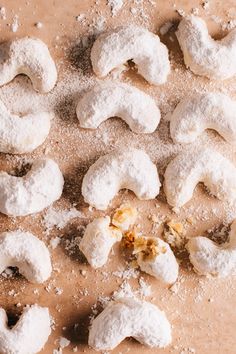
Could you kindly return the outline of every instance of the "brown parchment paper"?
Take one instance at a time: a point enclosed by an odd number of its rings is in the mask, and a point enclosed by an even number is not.
[[[95,271],[89,267],[79,253],[78,248],[71,246],[71,241],[77,236],[81,235],[81,227],[98,215],[109,214],[123,202],[127,201],[139,208],[139,223],[143,234],[153,234],[153,224],[150,216],[155,215],[161,220],[169,219],[184,221],[191,215],[195,220],[194,224],[185,226],[187,237],[203,234],[208,230],[232,219],[233,212],[214,198],[209,196],[201,186],[197,187],[194,197],[185,209],[178,214],[174,214],[168,206],[163,193],[153,201],[142,202],[137,200],[133,194],[122,191],[114,200],[110,208],[104,213],[89,211],[81,196],[81,179],[91,163],[101,155],[119,146],[131,143],[146,150],[158,166],[162,180],[165,167],[176,150],[168,134],[168,123],[163,119],[159,130],[150,137],[134,135],[121,120],[114,118],[104,123],[97,132],[88,132],[79,128],[75,113],[76,99],[82,94],[79,89],[81,82],[77,82],[79,92],[67,90],[63,96],[63,87],[60,88],[55,106],[56,117],[49,137],[43,146],[24,158],[34,158],[45,155],[55,159],[59,164],[65,177],[65,186],[62,198],[54,204],[55,208],[69,208],[73,205],[83,213],[83,217],[74,220],[61,230],[53,228],[48,236],[42,223],[44,212],[23,218],[9,218],[0,214],[0,231],[13,230],[19,227],[32,232],[49,245],[51,238],[58,236],[63,239],[56,249],[50,249],[55,270],[50,280],[41,286],[32,285],[20,276],[7,279],[0,277],[0,305],[7,310],[10,320],[15,318],[16,314],[20,314],[24,305],[36,303],[48,307],[55,322],[53,331],[42,353],[47,354],[58,348],[58,339],[62,336],[70,340],[71,344],[62,350],[64,354],[71,353],[76,346],[79,352],[88,353],[94,352],[87,345],[89,317],[92,313],[91,306],[97,303],[98,296],[110,296],[124,280],[111,275],[112,272],[126,267],[126,258],[119,246],[115,247],[108,264],[100,270]],[[236,12],[236,2],[232,0],[222,2],[210,0],[209,10],[204,9],[201,1],[168,1],[164,0],[142,1],[144,12],[149,17],[145,20],[141,15],[132,15],[130,8],[141,8],[135,1],[124,1],[124,6],[116,16],[112,16],[106,1],[74,0],[29,0],[2,0],[0,5],[7,9],[7,20],[0,19],[0,41],[28,35],[36,36],[46,42],[57,64],[59,75],[59,83],[69,79],[64,68],[71,67],[75,73],[76,69],[89,80],[93,80],[89,59],[89,47],[84,51],[79,47],[80,40],[96,32],[96,21],[103,16],[107,28],[130,22],[138,23],[159,34],[159,28],[168,21],[173,22],[173,28],[160,39],[167,45],[170,52],[172,71],[166,84],[159,87],[153,87],[131,70],[122,75],[122,79],[142,89],[153,96],[160,104],[163,116],[174,107],[181,97],[196,90],[224,90],[234,98],[236,79],[213,83],[192,74],[185,68],[181,52],[174,33],[181,18],[175,9],[181,9],[190,14],[193,8],[199,9],[199,15],[206,19],[211,33],[217,39],[228,33],[222,30],[222,23],[226,23]],[[137,354],[146,353],[169,353],[232,354],[236,352],[236,295],[236,281],[234,277],[223,279],[209,279],[195,275],[188,262],[187,254],[182,254],[178,287],[175,292],[148,275],[141,275],[152,288],[152,294],[148,299],[164,310],[173,327],[173,343],[165,349],[148,349],[129,338],[112,352]],[[214,146],[236,163],[235,150],[214,133],[205,133],[202,144]],[[8,103],[13,101],[11,94],[17,98],[17,89],[26,84],[25,96],[33,91],[30,81],[24,77],[16,78],[16,88],[12,87],[11,91],[2,91],[1,97]],[[0,168],[9,172],[15,171],[23,161],[8,155],[0,154]],[[15,34],[10,30],[14,15],[18,15],[19,27]],[[87,20],[83,24],[75,19],[80,14],[85,14]],[[164,227],[161,221],[154,233],[160,236]],[[136,289],[138,285],[138,279],[129,279],[129,283]],[[104,143],[104,133],[109,135],[108,144]],[[44,25],[39,29],[34,25],[39,21]],[[18,98],[18,107],[23,96],[22,91]],[[57,288],[62,289],[62,295],[57,295]],[[86,271],[85,275],[80,274],[82,270]]]

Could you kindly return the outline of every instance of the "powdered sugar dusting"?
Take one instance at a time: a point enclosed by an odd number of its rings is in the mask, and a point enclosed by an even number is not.
[[[54,226],[60,230],[64,228],[72,219],[79,218],[83,217],[83,214],[81,212],[74,208],[66,209],[62,210],[53,208],[54,207],[50,207],[44,216],[43,224],[46,228],[48,233]]]
[[[125,0],[108,0],[108,4],[111,8],[112,14],[114,16],[116,16],[119,11],[119,9],[120,11],[123,5],[124,1]]]

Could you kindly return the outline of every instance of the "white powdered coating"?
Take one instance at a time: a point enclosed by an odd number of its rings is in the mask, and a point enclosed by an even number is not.
[[[185,150],[172,160],[167,167],[165,174],[165,180],[164,187],[168,203],[174,207],[181,207],[191,199],[195,188],[199,182],[203,182],[208,187],[212,194],[219,198],[221,200],[231,203],[235,202],[236,198],[236,168],[231,162],[215,150],[208,148],[198,148],[194,147]]]
[[[126,84],[118,82],[107,82],[95,86],[84,95],[77,105],[76,111],[81,127],[95,129],[108,118],[116,116],[122,118],[129,126],[131,130],[137,133],[150,133],[154,132],[158,125],[160,120],[160,112],[154,100],[147,94],[136,88]]]
[[[236,74],[236,29],[234,29],[226,36],[220,40],[215,40],[210,36],[205,22],[201,18],[191,15],[182,19],[179,25],[176,35],[184,56],[185,65],[191,69],[195,74],[208,77],[208,78],[222,80],[232,77]]]
[[[231,230],[229,236],[229,242],[219,245],[207,238],[201,236],[195,237],[189,240],[186,247],[189,252],[190,261],[193,265],[196,272],[201,275],[211,275],[216,276],[223,277],[236,274],[236,222],[235,220],[231,226]]]
[[[25,276],[27,280],[33,283],[42,283],[48,279],[51,275],[52,267],[50,258],[50,254],[45,244],[40,240],[32,234],[28,232],[23,232],[19,230],[11,232],[5,232],[0,235],[0,274],[8,267],[18,267],[20,273]]]
[[[167,346],[171,341],[171,327],[164,312],[159,310],[158,307],[148,302],[139,300],[135,298],[123,297],[125,298],[120,298],[116,301],[109,303],[107,307],[98,315],[92,323],[89,333],[89,338],[88,343],[94,350],[112,350],[117,346],[127,337],[132,337],[141,343],[152,348],[162,348]]]
[[[151,258],[144,258],[142,252],[137,253],[137,262],[141,270],[168,284],[172,284],[177,280],[179,267],[176,258],[169,245],[165,242],[159,238],[155,239],[152,239],[156,241],[157,247],[161,251]],[[165,249],[164,253],[161,249]]]
[[[224,139],[230,143],[235,143],[236,139],[236,102],[227,96],[221,93],[212,93],[199,94],[195,94],[194,96],[184,98],[177,106],[171,116],[170,121],[170,130],[171,136],[174,142],[186,144],[191,143],[206,129],[215,129]]]
[[[34,89],[39,92],[44,93],[51,91],[55,85],[57,80],[57,72],[55,64],[45,43],[40,40],[40,39],[27,37],[2,43],[0,47],[1,58],[0,63],[0,86],[4,85],[11,81],[19,74],[25,74],[31,79]]]
[[[59,199],[62,193],[64,182],[63,176],[57,164],[51,159],[43,158],[45,159],[39,159],[34,162],[30,171],[24,177],[18,177],[12,176],[2,170],[0,173],[0,212],[10,216],[22,216],[38,212],[51,205],[55,201]]]
[[[116,150],[99,158],[89,169],[83,179],[82,188],[82,194],[86,202],[97,209],[101,210],[105,210],[108,206],[111,200],[113,199],[120,189],[129,189],[133,191],[139,199],[144,200],[154,199],[159,194],[160,182],[156,166],[152,162],[146,152],[133,148],[128,148],[120,150]]]
[[[20,318],[14,327],[10,329],[8,326],[8,320],[7,315],[4,309],[0,307],[0,352],[3,354],[35,354],[41,351],[47,341],[49,336],[51,332],[50,323],[50,317],[49,313],[48,308],[41,307],[37,305],[33,305],[30,307],[25,307],[22,314]]]
[[[138,72],[151,84],[157,85],[165,83],[170,70],[170,65],[167,47],[162,43],[160,41],[159,37],[146,29],[135,25],[116,27],[114,30],[100,35],[96,40],[91,51],[91,58],[93,69],[96,75],[100,77],[105,77],[110,71],[132,59],[138,67]]]
[[[115,243],[121,241],[122,237],[121,231],[110,226],[110,217],[105,217],[97,218],[87,225],[84,235],[79,245],[80,250],[82,251],[89,263],[93,268],[97,268],[101,267],[106,264],[110,252],[112,248]]]
[[[53,114],[46,112],[40,112],[24,115],[26,116],[20,117],[9,112],[3,102],[0,99],[0,152],[16,154],[28,153],[31,152],[43,143],[49,133],[51,125],[51,119],[53,118]]]

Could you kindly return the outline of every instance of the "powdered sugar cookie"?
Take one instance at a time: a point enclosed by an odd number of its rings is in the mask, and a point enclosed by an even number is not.
[[[122,232],[117,228],[113,226],[110,226],[110,217],[105,217],[97,218],[87,225],[84,235],[80,243],[79,247],[85,256],[89,263],[93,268],[97,268],[101,267],[106,264],[110,252],[112,248],[115,243],[121,241],[122,237]]]
[[[89,338],[88,343],[93,349],[101,351],[111,350],[118,346],[125,338],[132,337],[141,343],[152,348],[162,348],[167,346],[171,341],[171,327],[164,312],[159,310],[158,307],[148,302],[139,300],[135,298],[130,298],[124,297],[110,303],[93,321],[89,333]]]
[[[48,112],[39,112],[25,115],[24,117],[20,117],[16,115],[9,112],[1,100],[0,101],[0,151],[6,153],[19,154],[31,152],[43,143],[49,133],[51,125],[51,119],[53,118],[53,114]]]
[[[203,182],[215,196],[222,200],[223,200],[233,203],[236,199],[236,168],[231,162],[215,150],[208,148],[199,148],[193,147],[182,152],[169,163],[165,172],[165,178],[164,187],[168,203],[174,207],[181,207],[191,199],[195,188],[199,182]]]
[[[0,174],[0,212],[10,216],[22,216],[38,212],[49,206],[61,196],[64,182],[63,176],[57,164],[51,159],[44,158],[35,161],[32,166],[31,170],[23,177],[18,177],[12,176],[5,172],[1,171]]]
[[[120,189],[130,189],[136,194],[138,198],[143,200],[154,199],[159,192],[160,184],[157,169],[148,156],[144,151],[133,148],[122,149],[122,151],[116,150],[106,155],[99,158],[89,169],[84,177],[82,185],[82,194],[86,202],[97,209],[104,210],[107,208],[110,202]]]
[[[160,119],[160,112],[153,99],[145,93],[134,87],[123,83],[113,82],[106,82],[103,84],[99,84],[94,87],[84,95],[77,105],[76,111],[81,127],[86,128],[95,129],[103,122],[109,118],[116,116],[121,118],[129,125],[130,129],[137,133],[152,133],[158,126]]]
[[[236,114],[236,102],[232,100],[227,96],[221,93],[204,93],[202,94],[194,94],[194,96],[184,98],[177,106],[171,116],[170,121],[170,130],[171,136],[174,142],[186,144],[187,143],[191,143],[206,129],[214,129],[228,142],[233,144],[236,140],[236,122],[235,118]]]
[[[0,352],[3,354],[35,354],[41,351],[46,343],[51,332],[50,323],[50,317],[49,313],[48,308],[41,307],[37,305],[33,305],[24,308],[23,312],[17,323],[11,328],[8,327],[8,320],[7,315],[4,309],[0,307]]]
[[[236,29],[233,30],[221,40],[215,40],[210,36],[205,22],[200,18],[192,15],[183,18],[180,23],[176,35],[184,56],[185,65],[191,69],[195,74],[208,77],[208,78],[222,80],[230,78],[236,74]]]
[[[18,74],[25,74],[31,79],[34,89],[42,93],[49,92],[55,86],[57,79],[57,72],[55,64],[45,43],[39,39],[30,37],[23,37],[25,38],[15,39],[11,41],[5,42],[0,45],[1,60],[0,61],[0,85],[6,84],[13,80]]]
[[[42,283],[50,277],[52,269],[50,257],[50,254],[45,244],[31,233],[18,230],[11,232],[5,232],[0,234],[0,273],[2,273],[6,268],[11,267],[18,267],[20,273],[25,276],[27,280],[33,283]]]
[[[193,265],[196,272],[201,275],[207,275],[209,274],[215,276],[223,277],[236,274],[236,221],[234,221],[231,226],[231,230],[229,236],[229,241],[223,244],[219,245],[209,239],[205,237],[200,236],[191,238],[188,242],[186,247],[189,252],[190,261]]]
[[[141,270],[166,283],[171,284],[177,280],[179,267],[175,257],[169,245],[165,242],[159,238],[149,237],[142,237],[137,238],[134,243],[134,249],[133,253],[137,256],[137,262]]]
[[[146,29],[135,25],[128,25],[119,27],[107,33],[101,34],[96,40],[92,48],[91,54],[91,58],[93,69],[96,75],[100,77],[105,77],[110,71],[119,66],[132,59],[137,66],[139,72],[150,84],[159,85],[165,83],[170,70],[170,64],[168,56],[168,51],[165,45],[161,43],[159,37]]]

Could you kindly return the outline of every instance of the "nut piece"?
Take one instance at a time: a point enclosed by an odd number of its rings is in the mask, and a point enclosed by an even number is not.
[[[124,297],[110,303],[95,319],[92,323],[89,333],[89,337],[88,344],[96,350],[101,351],[112,350],[117,346],[127,337],[132,337],[141,343],[152,348],[162,348],[167,346],[171,341],[171,327],[164,312],[160,311],[157,306],[145,301],[141,301],[135,298]]]
[[[164,231],[163,233],[165,241],[170,245],[175,248],[177,248],[179,249],[184,247],[186,242],[186,239],[184,235],[184,228],[182,223],[171,220],[171,221],[168,222],[164,224]]]
[[[137,218],[138,213],[136,208],[129,206],[123,206],[116,210],[113,216],[112,220],[112,224],[119,228],[123,231],[127,231],[131,226],[133,226]]]
[[[110,216],[95,219],[91,223],[87,225],[82,241],[80,243],[79,247],[85,256],[90,265],[94,268],[99,268],[106,264],[111,249],[115,243],[121,241],[122,237],[122,234],[120,230],[114,226],[110,226]]]
[[[126,231],[123,235],[122,243],[123,247],[130,249],[128,248],[132,248],[134,247],[134,243],[136,239],[139,236],[137,235],[135,230],[128,230],[130,231]]]

